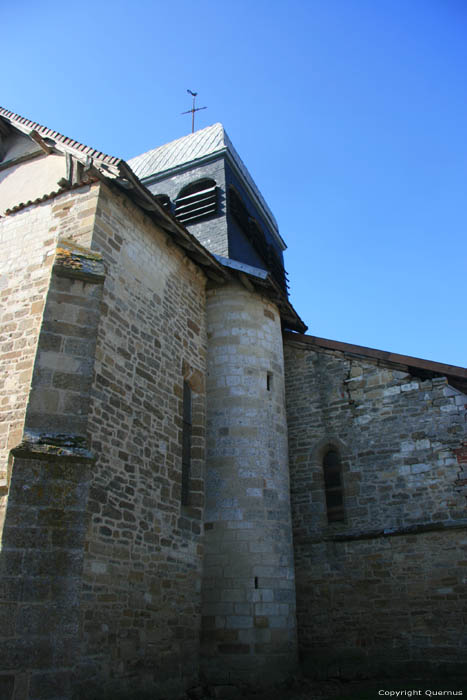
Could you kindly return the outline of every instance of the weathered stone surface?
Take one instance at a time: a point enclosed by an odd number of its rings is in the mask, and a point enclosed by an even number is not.
[[[278,310],[265,299],[233,285],[209,291],[207,308],[209,341],[208,360],[208,446],[205,520],[209,527],[206,531],[203,589],[203,613],[205,625],[202,665],[207,676],[219,682],[258,680],[258,674],[272,682],[277,669],[286,666],[291,670],[296,662],[294,569],[290,527],[289,483],[287,465],[287,430],[285,416],[282,343]],[[288,643],[274,644],[269,636],[269,645],[257,646],[263,640],[262,627],[267,625],[284,630]],[[267,602],[280,590],[286,590],[291,594],[280,603]],[[211,635],[212,615],[216,618],[217,633]],[[264,624],[257,622],[264,615]]]
[[[34,181],[34,192],[56,172],[68,170],[58,192],[49,190],[35,202],[20,202],[21,164],[7,188],[9,206],[1,220],[0,468],[0,695],[11,700],[77,700],[154,693],[161,697],[202,696],[201,681],[217,684],[213,695],[224,698],[238,693],[233,684],[269,685],[288,676],[296,662],[296,581],[301,652],[310,673],[327,676],[385,673],[420,673],[426,666],[448,674],[461,669],[465,654],[465,571],[467,470],[466,397],[435,370],[414,372],[385,358],[313,346],[298,335],[286,334],[287,417],[285,407],[283,345],[279,312],[287,303],[250,276],[220,267],[133,182],[129,190],[122,188],[126,167],[115,159],[99,173],[95,163],[59,154],[58,143],[47,178]],[[211,252],[261,266],[271,258],[281,271],[277,242],[254,206],[247,211],[243,228],[225,198],[230,186],[244,188],[223,155],[170,173],[159,182],[172,198],[195,177],[214,177],[220,216],[202,216],[189,229]],[[329,446],[338,451],[342,467],[344,520],[328,523],[322,461]],[[191,419],[190,474],[182,480],[182,446]],[[42,155],[24,167],[37,174],[48,158]],[[288,436],[293,507],[294,565],[287,446]],[[184,408],[187,384],[192,392],[191,412]]]
[[[131,674],[131,687],[146,685],[162,689],[171,686],[179,693],[197,681],[199,646],[203,495],[204,488],[206,332],[204,310],[204,276],[178,249],[166,246],[166,235],[124,198],[102,187],[99,196],[92,246],[101,252],[107,272],[97,330],[97,349],[88,426],[93,451],[98,455],[91,481],[85,549],[81,618],[83,658],[94,683],[106,685],[110,678],[121,679],[122,689]],[[181,506],[181,448],[183,380],[191,384],[193,424],[189,505]]]
[[[44,441],[52,445],[56,440],[52,434],[68,433],[85,438],[86,434],[99,315],[98,311],[102,296],[102,284],[104,277],[104,267],[100,256],[70,241],[64,241],[60,238],[44,307],[42,326],[38,341],[30,394],[25,421],[26,430],[51,433],[53,437]],[[76,337],[89,339],[86,345],[89,354],[83,358],[81,344],[76,342]],[[74,265],[80,273],[76,277]],[[92,270],[88,268],[91,262],[94,266]]]
[[[24,354],[15,355],[5,396],[18,389],[17,376],[25,386],[18,421],[4,423],[5,449],[17,446],[11,472],[0,563],[3,575],[0,606],[5,653],[1,655],[0,670],[16,674],[16,689],[26,680],[32,697],[68,697],[72,685],[87,698],[89,689],[109,689],[112,677],[123,689],[131,675],[131,688],[151,686],[175,694],[197,681],[200,611],[204,477],[205,370],[204,276],[178,249],[166,246],[166,236],[130,203],[99,185],[80,196],[80,191],[54,199],[41,208],[48,244],[44,253],[37,225],[39,295],[33,296],[33,308],[24,308],[25,329],[32,329],[29,365]],[[181,444],[183,380],[191,383],[193,395],[193,431],[189,505],[181,507]],[[55,268],[58,276],[41,263],[47,251],[52,264],[57,239],[63,233]],[[72,663],[88,670],[70,681],[68,648],[73,655]],[[31,212],[24,210],[7,220],[28,227]],[[93,464],[87,438],[99,458]],[[80,217],[81,206],[87,202],[88,215]],[[109,274],[102,290],[104,264]],[[102,257],[82,245],[102,251]],[[25,300],[33,292],[25,286]]]
[[[40,206],[30,207],[0,220],[0,240],[2,252],[2,260],[0,282],[0,299],[2,306],[0,324],[0,499],[7,485],[7,464],[9,451],[21,441],[35,355],[58,237],[71,238],[85,245],[89,244],[91,227],[78,218],[80,211],[94,207],[97,190],[86,186],[71,193],[66,193]],[[57,349],[58,338],[49,338],[43,342],[49,342],[49,349]],[[46,401],[54,401],[50,395]]]
[[[212,691],[214,696],[217,700],[234,700],[238,698],[242,697],[241,689],[235,686],[231,685],[219,685],[213,687]]]
[[[51,694],[49,681],[38,691],[34,679],[39,674],[54,684],[65,674],[65,670],[76,657],[79,631],[79,592],[81,587],[87,496],[91,460],[82,458],[68,463],[65,456],[50,463],[42,452],[39,459],[33,449],[29,453],[24,445],[20,454],[15,457],[12,470],[7,513],[3,532],[0,566],[6,576],[0,589],[0,613],[8,613],[8,621],[3,619],[0,628],[0,668],[2,673],[10,672],[15,681],[15,698],[27,699],[31,681],[31,697],[65,697]],[[55,506],[55,519],[45,520],[39,517],[48,507],[51,501]],[[69,530],[70,513],[80,526]]]
[[[465,608],[464,564],[467,519],[465,497],[458,486],[463,469],[462,444],[466,437],[465,407],[467,397],[448,385],[444,377],[422,380],[392,366],[290,342],[285,346],[290,460],[297,588],[299,639],[310,670],[316,674],[352,675],[381,672],[389,662],[400,669],[425,659],[434,667],[443,661],[457,664],[466,653],[459,632],[459,610]],[[344,493],[345,521],[332,523],[327,521],[322,457],[329,445],[338,450],[341,458]]]

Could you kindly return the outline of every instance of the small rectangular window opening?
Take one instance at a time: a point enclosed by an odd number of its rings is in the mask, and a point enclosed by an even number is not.
[[[257,575],[254,579],[254,583],[255,589],[258,589],[258,579]]]
[[[266,381],[267,391],[271,391],[272,390],[272,386],[273,376],[271,372],[268,372],[267,375]]]
[[[191,453],[192,421],[192,394],[190,385],[184,381],[183,390],[183,414],[182,437],[182,473],[181,496],[181,501],[182,505],[189,505],[189,485],[190,475]]]

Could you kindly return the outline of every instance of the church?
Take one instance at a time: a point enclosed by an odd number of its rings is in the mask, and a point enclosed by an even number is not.
[[[7,700],[100,700],[147,692],[174,699],[199,686],[266,687],[301,672],[312,678],[449,677],[465,674],[466,622],[467,369],[312,336],[290,301],[283,255],[286,247],[273,214],[221,124],[210,126],[124,162],[0,107],[0,325],[0,698]]]

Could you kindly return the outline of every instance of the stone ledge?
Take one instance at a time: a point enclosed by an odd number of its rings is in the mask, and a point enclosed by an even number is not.
[[[28,431],[24,436],[22,442],[10,451],[13,456],[29,459],[58,460],[82,462],[94,462],[96,458],[94,454],[88,449],[85,437],[69,434],[34,433]]]
[[[467,529],[467,518],[456,521],[450,521],[442,523],[421,523],[408,526],[361,531],[349,531],[334,535],[324,534],[321,536],[297,538],[297,543],[304,544],[316,544],[324,542],[345,542],[350,541],[374,539],[382,537],[405,536],[428,532],[444,531],[454,529]]]
[[[65,240],[59,240],[57,247],[53,270],[56,275],[64,277],[79,279],[96,284],[104,282],[106,274],[104,265],[101,254],[78,245],[71,241]]]

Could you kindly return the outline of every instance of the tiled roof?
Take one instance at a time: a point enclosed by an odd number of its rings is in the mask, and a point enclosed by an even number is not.
[[[127,161],[135,174],[142,180],[151,176],[163,173],[170,170],[213,154],[228,151],[230,155],[277,231],[278,227],[276,220],[243,162],[233,146],[222,124],[217,123],[142,154]]]
[[[10,111],[0,107],[0,126],[3,122],[2,118],[14,128],[34,139],[34,134],[42,139],[44,147],[52,149],[45,139],[53,141],[53,150],[70,155],[78,161],[87,166],[90,159],[89,170],[84,172],[74,171],[78,178],[77,182],[63,177],[59,184],[59,189],[47,193],[33,201],[19,202],[5,212],[7,216],[28,206],[52,199],[64,191],[80,186],[102,176],[113,181],[141,208],[169,233],[174,236],[178,244],[186,251],[186,255],[193,258],[198,264],[203,265],[208,272],[212,268],[218,272],[222,272],[222,266],[206,248],[176,219],[164,211],[150,191],[145,188],[124,160],[110,156]]]
[[[18,128],[25,133],[32,131],[36,131],[43,138],[50,138],[57,142],[62,143],[72,149],[82,154],[112,166],[121,163],[121,159],[107,155],[95,149],[65,136],[58,132],[48,128],[12,112],[0,106],[0,117],[4,117]]]

